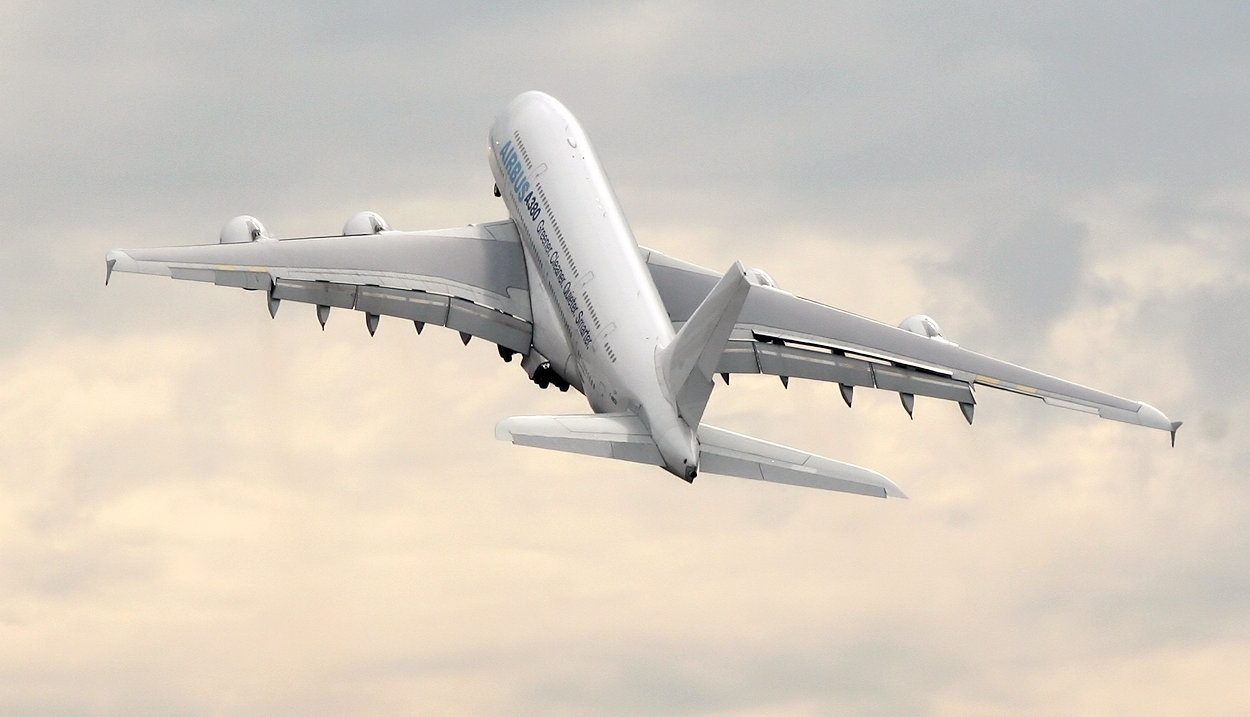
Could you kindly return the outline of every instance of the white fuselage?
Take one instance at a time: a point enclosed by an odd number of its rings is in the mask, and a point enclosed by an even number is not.
[[[617,199],[584,131],[569,111],[556,100],[540,92],[526,92],[515,99],[497,119],[490,132],[490,165],[499,189],[519,232],[531,278],[530,290],[534,317],[534,349],[561,375],[585,394],[595,413],[637,413],[650,430],[669,471],[690,480],[697,469],[698,447],[694,428],[683,421],[657,370],[656,351],[673,340],[674,330]]]

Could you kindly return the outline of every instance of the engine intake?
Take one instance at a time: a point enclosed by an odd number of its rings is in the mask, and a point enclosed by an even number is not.
[[[752,268],[748,270],[759,284],[773,288],[779,288],[774,279],[766,272],[762,269],[756,268]]]

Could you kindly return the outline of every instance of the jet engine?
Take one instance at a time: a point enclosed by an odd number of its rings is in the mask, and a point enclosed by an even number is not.
[[[763,270],[758,268],[751,268],[749,271],[758,282],[762,285],[774,288],[779,288],[777,284],[769,274]]]
[[[390,228],[386,221],[376,213],[371,211],[363,211],[352,216],[345,224],[342,232],[343,236],[370,235],[377,234],[383,231],[388,231]]]
[[[921,314],[917,314],[905,319],[898,327],[921,336],[954,345],[955,343],[946,338],[942,330],[935,320],[926,315]]]
[[[246,243],[261,240],[273,240],[259,220],[251,216],[244,215],[235,217],[227,222],[220,232],[219,243],[225,244],[238,243]]]

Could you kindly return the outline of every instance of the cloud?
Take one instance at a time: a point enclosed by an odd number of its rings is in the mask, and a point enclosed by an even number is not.
[[[0,711],[26,713],[344,714],[561,712],[987,714],[1245,712],[1236,677],[1247,670],[1244,435],[1250,406],[1240,368],[1248,270],[1243,9],[1143,10],[1125,5],[933,11],[897,6],[756,8],[748,4],[546,3],[509,8],[377,3],[338,8],[13,5],[4,11],[3,216],[0,411]],[[640,467],[495,443],[490,425],[505,415],[585,411],[579,397],[537,390],[487,345],[385,319],[372,340],[358,315],[335,310],[323,334],[309,306],[287,305],[271,320],[256,293],[145,277],[119,276],[104,290],[101,261],[107,248],[209,242],[230,215],[254,212],[281,236],[333,232],[356,210],[374,208],[399,228],[429,228],[502,217],[481,152],[490,119],[517,90],[552,90],[587,124],[642,242],[720,270],[740,256],[797,293],[891,322],[929,312],[962,344],[1151,402],[1187,421],[1176,450],[1160,435],[984,390],[971,429],[953,407],[921,398],[910,421],[894,395],[860,390],[848,411],[833,386],[745,377],[714,393],[708,421],[881,470],[913,495],[911,502],[871,501],[704,475],[692,486]]]
[[[999,326],[1010,326],[1010,334],[1023,335],[1043,333],[1057,319],[1072,308],[1088,288],[1088,271],[1084,248],[1088,241],[1088,229],[1081,224],[1050,214],[1037,214],[1008,229],[987,232],[969,241],[950,260],[946,268],[948,272],[969,285],[980,297]]]

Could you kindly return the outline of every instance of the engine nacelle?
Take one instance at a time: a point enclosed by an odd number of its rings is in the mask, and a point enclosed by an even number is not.
[[[779,288],[777,284],[769,274],[763,270],[758,268],[752,268],[747,271],[757,280],[759,284],[773,288]]]
[[[376,234],[391,229],[386,221],[376,213],[371,211],[363,211],[352,216],[345,224],[342,232],[343,236],[370,235]]]
[[[243,215],[235,217],[227,222],[222,229],[219,238],[219,243],[225,244],[238,243],[246,243],[261,240],[273,240],[261,222],[252,216]]]
[[[926,315],[921,314],[917,314],[905,319],[898,327],[921,336],[954,345],[956,345],[946,338],[942,330],[935,320]]]

